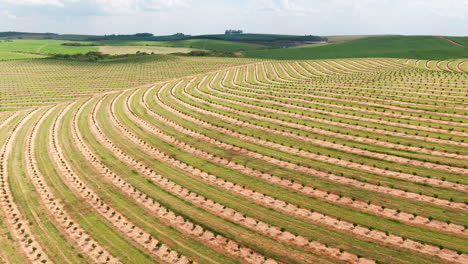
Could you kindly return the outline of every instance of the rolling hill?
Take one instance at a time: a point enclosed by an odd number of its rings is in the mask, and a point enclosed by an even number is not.
[[[379,36],[377,37],[372,37],[357,39],[345,42],[326,45],[301,47],[297,48],[277,49],[253,50],[246,51],[245,55],[249,57],[269,59],[317,59],[340,58],[354,58],[377,57],[400,58],[427,59],[445,59],[462,58],[468,56],[468,48],[454,45],[446,40],[433,37],[434,36]]]

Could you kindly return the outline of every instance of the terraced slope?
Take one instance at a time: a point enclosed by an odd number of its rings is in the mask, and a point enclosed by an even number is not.
[[[256,61],[234,64],[208,72],[164,79],[137,88],[84,92],[80,96],[38,105],[34,108],[0,113],[0,144],[1,230],[8,230],[9,236],[0,236],[0,260],[9,263],[358,263],[468,263],[468,236],[467,232],[468,190],[467,72],[463,70],[465,60],[440,62],[386,59],[348,59],[313,61]]]

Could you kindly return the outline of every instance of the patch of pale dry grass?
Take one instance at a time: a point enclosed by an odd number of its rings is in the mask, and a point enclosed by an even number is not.
[[[188,53],[192,51],[198,50],[200,49],[184,48],[170,47],[148,46],[100,46],[99,51],[106,54],[116,55],[129,54],[133,54],[137,52],[142,52],[160,54],[184,53]]]

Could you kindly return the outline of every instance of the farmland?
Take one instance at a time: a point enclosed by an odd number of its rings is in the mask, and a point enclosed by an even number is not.
[[[417,55],[407,58],[397,50],[397,58],[342,58],[315,60],[291,60],[292,55],[275,54],[282,60],[247,58],[151,55],[93,62],[46,58],[0,61],[0,263],[339,263],[468,263],[468,111],[468,59],[457,55],[467,48],[455,46],[446,40],[430,37],[433,50],[453,48],[450,55]],[[14,40],[15,46],[4,42],[2,52],[40,56],[51,53],[72,54],[72,50],[97,51],[97,46],[63,46],[59,40],[46,40],[38,47],[39,40]],[[194,48],[234,51],[243,45],[247,56],[275,50],[257,50],[261,45],[213,40],[189,40],[170,45],[188,51]],[[160,47],[134,42],[121,42],[115,46],[108,44],[106,53],[133,53],[140,48],[147,52]],[[324,50],[341,45],[353,45],[364,38],[320,46],[283,49],[290,54],[308,49]]]
[[[0,60],[14,60],[46,57],[55,54],[64,54],[69,55],[100,51],[107,54],[133,54],[138,51],[159,54],[185,53],[195,50],[232,53],[230,55],[246,58],[258,59],[291,60],[314,59],[359,58],[370,58],[377,57],[400,58],[427,60],[447,60],[465,58],[468,53],[467,37],[406,36],[392,35],[372,36],[329,36],[329,42],[316,44],[311,44],[299,41],[295,42],[290,40],[284,41],[280,39],[294,36],[245,34],[238,36],[226,37],[227,40],[221,39],[222,35],[214,35],[198,36],[193,39],[186,39],[166,41],[124,40],[75,41],[50,39],[44,40],[26,39],[0,40]],[[253,42],[250,38],[259,40]],[[454,41],[460,45],[449,42]]]

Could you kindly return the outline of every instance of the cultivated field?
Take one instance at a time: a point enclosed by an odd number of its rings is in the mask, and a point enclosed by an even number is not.
[[[0,75],[0,263],[298,263],[468,263],[468,67],[468,60],[432,61],[401,59],[353,59],[274,61],[235,58],[151,57],[136,61],[83,62],[46,59],[0,62]]]
[[[156,55],[121,59],[98,62],[44,59],[36,60],[24,60],[8,61],[0,63],[0,111],[20,109],[26,107],[31,107],[88,96],[92,94],[114,91],[178,77],[209,72],[220,68],[255,62],[251,59],[223,58],[183,57]]]

